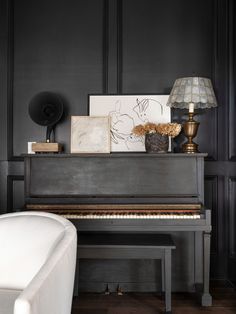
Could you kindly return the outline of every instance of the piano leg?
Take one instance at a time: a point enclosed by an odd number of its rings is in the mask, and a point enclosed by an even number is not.
[[[204,306],[211,306],[212,304],[212,297],[209,292],[209,286],[210,266],[210,246],[211,234],[209,233],[204,232],[203,235],[203,261],[204,265],[203,274],[203,292],[201,302],[203,307]]]
[[[202,231],[198,231],[194,232],[194,278],[195,288],[197,292],[198,292],[202,291],[203,287],[203,235]]]
[[[165,279],[164,281],[165,277],[164,275],[165,273],[165,267],[163,259],[161,259],[161,270],[162,284],[162,294],[165,290]]]
[[[165,280],[164,279],[165,295],[165,313],[168,314],[166,313],[170,314],[171,312],[171,249],[165,249],[164,255],[165,253],[164,266],[165,272],[164,276]]]

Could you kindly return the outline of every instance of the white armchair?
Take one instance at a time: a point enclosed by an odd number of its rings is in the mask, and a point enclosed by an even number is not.
[[[57,215],[39,212],[23,212],[0,215],[0,314],[70,314],[72,301],[76,259],[77,237],[76,229],[71,222]]]

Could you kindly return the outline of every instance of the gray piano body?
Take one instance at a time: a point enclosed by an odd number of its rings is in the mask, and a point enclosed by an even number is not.
[[[204,208],[204,158],[207,154],[180,154],[114,153],[110,154],[47,154],[25,155],[25,203],[27,209],[36,210],[49,210],[57,206],[68,208],[81,204],[202,204],[201,219],[120,219],[77,219],[73,221],[79,232],[105,231],[110,232],[159,232],[172,234],[176,244],[176,251],[173,257],[173,290],[178,291],[192,291],[196,288],[202,291],[202,305],[211,305],[211,297],[209,293],[209,274],[211,219],[211,211]]]

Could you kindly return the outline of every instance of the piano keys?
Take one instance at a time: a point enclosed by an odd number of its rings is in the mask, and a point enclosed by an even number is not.
[[[66,218],[71,220],[78,219],[200,219],[200,214],[192,213],[185,213],[185,214],[177,212],[171,213],[150,213],[146,212],[130,213],[122,212],[118,213],[108,212],[104,212],[103,213],[99,212],[85,212],[76,214],[68,213],[61,213],[59,214]]]
[[[64,217],[72,220],[77,219],[200,219],[204,214],[202,210],[200,204],[167,204],[163,205],[159,204],[99,204],[96,205],[92,204],[73,205],[64,205],[27,205],[27,209],[40,210],[49,211],[60,215]]]

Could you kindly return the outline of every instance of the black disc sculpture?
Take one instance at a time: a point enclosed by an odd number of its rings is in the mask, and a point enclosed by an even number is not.
[[[46,137],[46,143],[54,142],[55,138],[55,134],[54,130],[56,125],[62,117],[63,111],[63,103],[60,97],[56,94],[52,92],[41,92],[33,97],[29,105],[29,114],[32,120],[36,123],[42,126],[47,126]],[[51,139],[51,134],[53,131],[53,139]]]

